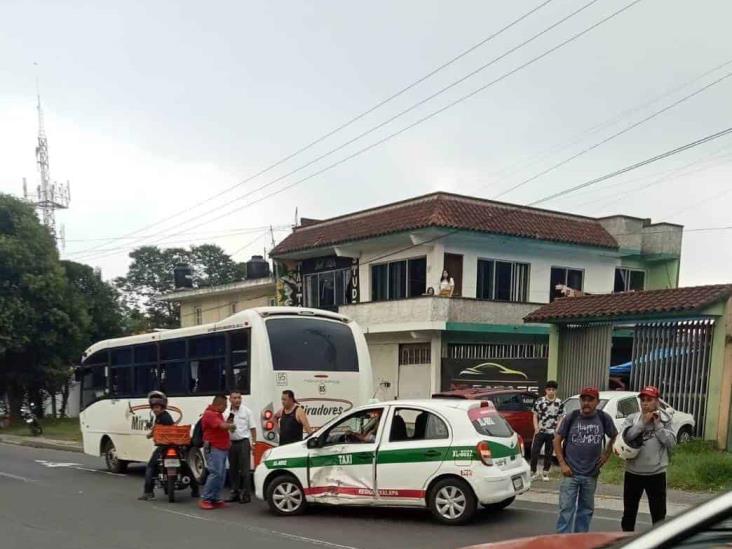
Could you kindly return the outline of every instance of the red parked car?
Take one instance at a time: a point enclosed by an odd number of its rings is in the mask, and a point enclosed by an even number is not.
[[[501,416],[505,418],[511,426],[525,441],[526,452],[528,456],[534,433],[533,420],[533,407],[538,395],[532,392],[513,389],[475,388],[468,389],[457,389],[434,394],[432,398],[453,398],[477,400],[486,400],[492,402]]]

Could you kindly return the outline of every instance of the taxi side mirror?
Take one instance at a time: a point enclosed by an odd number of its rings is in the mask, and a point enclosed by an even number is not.
[[[308,449],[315,449],[320,447],[320,439],[317,437],[312,437],[307,439],[307,443],[306,444]]]

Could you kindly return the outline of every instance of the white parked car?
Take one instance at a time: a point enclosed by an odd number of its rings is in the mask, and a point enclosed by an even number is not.
[[[626,417],[640,411],[640,402],[638,392],[626,391],[601,391],[600,396],[600,402],[598,407],[612,417],[619,432]],[[694,417],[687,413],[674,409],[661,399],[661,406],[672,418],[672,428],[679,443],[688,442],[693,436],[695,425]],[[565,415],[579,408],[579,394],[564,400]]]
[[[437,519],[447,524],[461,524],[470,520],[479,504],[497,510],[505,508],[530,487],[529,466],[523,458],[522,441],[490,402],[463,400],[406,400],[372,404],[353,409],[333,420],[304,441],[274,448],[266,452],[255,472],[256,497],[267,501],[272,511],[280,516],[300,514],[309,503],[349,505],[428,507]]]

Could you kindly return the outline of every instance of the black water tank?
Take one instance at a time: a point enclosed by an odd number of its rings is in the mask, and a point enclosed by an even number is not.
[[[254,255],[246,264],[247,279],[255,279],[268,277],[270,273],[269,263],[260,255]]]
[[[193,286],[193,272],[191,266],[187,264],[177,264],[174,268],[173,272],[174,278],[175,289],[192,288]]]

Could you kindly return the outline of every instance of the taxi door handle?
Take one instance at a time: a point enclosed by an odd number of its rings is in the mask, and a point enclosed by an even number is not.
[[[436,457],[442,454],[441,453],[441,452],[437,450],[429,450],[425,452],[424,451],[424,455],[428,457]]]
[[[369,461],[373,459],[373,454],[371,453],[359,453],[355,454],[356,459],[364,461]]]

